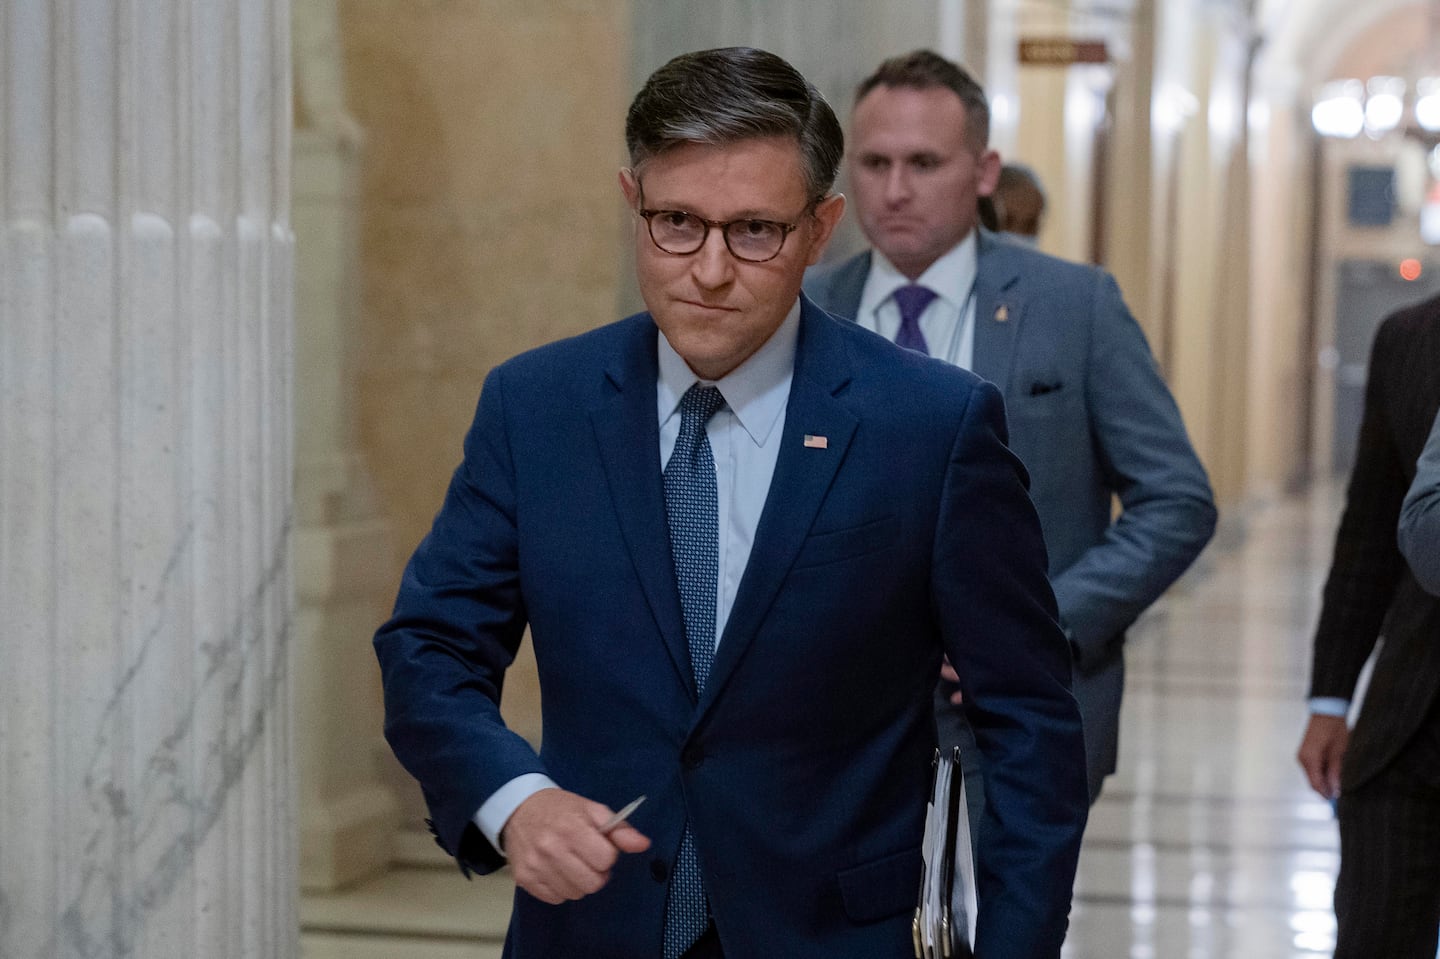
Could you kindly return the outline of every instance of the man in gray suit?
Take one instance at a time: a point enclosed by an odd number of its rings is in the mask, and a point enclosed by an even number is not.
[[[999,386],[1006,400],[1011,446],[1027,466],[1049,553],[1049,570],[1075,660],[1074,687],[1085,725],[1088,777],[1092,803],[1116,765],[1125,630],[1192,562],[1212,535],[1217,514],[1208,481],[1145,339],[1110,275],[1092,267],[1061,261],[976,228],[977,198],[993,191],[1002,164],[988,144],[989,110],[983,90],[962,68],[927,50],[887,60],[858,87],[851,125],[850,178],[862,228],[875,249],[807,276],[806,291],[820,306],[895,341],[975,372]],[[973,784],[976,759],[950,685],[936,700],[942,740],[957,741],[966,753],[967,781]],[[1112,497],[1118,497],[1123,510],[1112,520]]]

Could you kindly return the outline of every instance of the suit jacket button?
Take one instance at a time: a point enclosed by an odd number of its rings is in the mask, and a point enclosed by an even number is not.
[[[653,879],[658,882],[664,882],[668,879],[669,871],[667,863],[659,859],[651,861],[650,870]]]
[[[692,770],[698,768],[703,764],[704,756],[702,748],[696,744],[691,744],[682,751],[681,760],[684,768]]]

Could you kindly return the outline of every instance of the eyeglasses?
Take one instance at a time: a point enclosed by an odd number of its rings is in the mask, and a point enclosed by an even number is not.
[[[685,211],[640,209],[638,214],[646,220],[650,236],[655,246],[664,252],[675,255],[691,255],[702,248],[712,227],[720,229],[727,249],[739,260],[760,264],[772,260],[782,251],[786,237],[798,227],[798,221],[790,223],[752,218],[724,221],[710,220]],[[801,215],[809,212],[815,206],[813,201]]]

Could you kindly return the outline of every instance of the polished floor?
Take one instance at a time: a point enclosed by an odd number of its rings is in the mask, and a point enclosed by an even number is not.
[[[1243,540],[1213,545],[1197,569],[1137,624],[1129,649],[1120,767],[1093,810],[1083,853],[1065,959],[1311,959],[1330,955],[1335,940],[1331,899],[1338,860],[1338,839],[1330,805],[1310,791],[1293,757],[1304,725],[1309,646],[1340,507],[1339,491],[1328,486],[1300,499],[1271,505],[1245,517]]]
[[[1242,519],[1233,516],[1198,565],[1131,633],[1120,769],[1093,810],[1082,859],[1065,959],[1313,959],[1329,955],[1335,935],[1330,899],[1337,865],[1337,837],[1329,805],[1310,793],[1293,758],[1303,724],[1309,643],[1340,505],[1339,489],[1324,486],[1303,497],[1255,509]],[[510,892],[505,875],[469,883],[429,855],[422,840],[400,868],[374,883],[334,896],[306,896],[302,904],[304,959],[492,959],[499,956]]]

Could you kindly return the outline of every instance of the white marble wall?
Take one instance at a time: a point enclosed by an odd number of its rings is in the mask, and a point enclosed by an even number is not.
[[[287,198],[290,113],[288,0],[6,0],[0,10],[0,607],[0,955],[6,959],[293,957],[296,953],[295,840],[289,692],[292,242]]]

